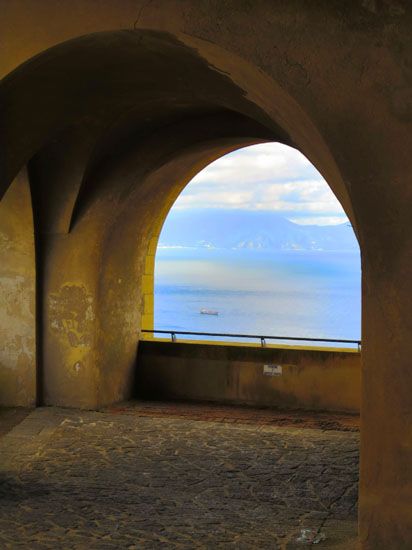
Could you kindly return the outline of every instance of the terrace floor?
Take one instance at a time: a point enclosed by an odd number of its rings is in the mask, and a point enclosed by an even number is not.
[[[359,435],[357,418],[350,416],[264,410],[216,405],[130,402],[124,405],[96,412],[46,407],[30,411],[4,410],[0,415],[0,548],[51,548],[100,549],[183,548],[298,549],[308,547],[346,549],[356,548],[356,515]]]

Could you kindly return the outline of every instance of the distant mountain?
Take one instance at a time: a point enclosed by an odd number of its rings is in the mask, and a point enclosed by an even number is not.
[[[161,235],[159,245],[163,247],[183,247],[233,249],[292,250],[321,250],[330,251],[334,250],[351,251],[358,251],[358,244],[352,228],[349,223],[329,226],[299,225],[288,220],[276,212],[214,209],[203,210],[172,210],[165,223]]]

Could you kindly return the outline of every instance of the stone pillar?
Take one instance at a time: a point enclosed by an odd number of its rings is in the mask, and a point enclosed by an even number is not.
[[[360,518],[360,537],[364,548],[370,550],[384,549],[405,550],[412,547],[412,320],[412,252],[411,229],[408,229],[409,238],[401,242],[398,235],[383,249],[384,253],[363,261],[363,384],[361,446]]]
[[[42,360],[43,404],[87,408],[96,408],[97,402],[98,368],[96,362],[96,343],[98,318],[97,307],[97,283],[96,278],[99,267],[99,256],[91,233],[88,239],[86,234],[78,231],[78,234],[58,235],[42,235],[42,273],[43,277],[41,292],[42,307],[41,354]]]

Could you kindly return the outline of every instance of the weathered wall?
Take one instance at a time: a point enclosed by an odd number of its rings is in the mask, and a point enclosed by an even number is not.
[[[243,128],[234,116],[220,117],[208,117],[206,125],[199,120],[174,127],[163,135],[125,146],[117,157],[105,159],[104,170],[91,177],[83,209],[79,211],[69,233],[57,232],[53,216],[44,217],[48,222],[39,223],[39,248],[42,261],[42,309],[43,321],[42,340],[43,402],[47,404],[93,408],[129,398],[132,391],[134,368],[142,314],[147,297],[144,287],[140,285],[147,267],[147,251],[166,214],[164,203],[169,206],[188,180],[209,162],[221,154],[251,140],[232,136],[252,131],[248,119]],[[35,202],[41,212],[52,172],[55,184],[61,181],[57,176],[55,148],[51,168],[45,160],[45,152],[40,159],[36,156],[29,165]],[[94,177],[100,182],[98,201],[92,196],[96,191]],[[260,127],[253,127],[253,131],[259,135]],[[77,172],[72,165],[70,175]]]
[[[152,341],[140,341],[136,369],[136,392],[139,397],[151,399],[184,399],[236,403],[283,408],[300,408],[312,410],[346,411],[356,413],[360,412],[361,370],[360,353],[352,351],[340,351],[291,348],[244,346],[195,342],[172,342]],[[268,376],[263,374],[264,364],[282,365],[282,376]]]
[[[41,239],[45,273],[44,302],[58,296],[64,304],[66,285],[80,285],[95,304],[95,320],[76,341],[94,343],[87,375],[76,383],[78,388],[85,382],[82,404],[96,404],[100,392],[108,402],[122,395],[130,377],[132,327],[142,312],[126,308],[129,283],[118,293],[112,289],[125,255],[115,249],[122,246],[126,227],[117,227],[131,192],[146,182],[149,187],[135,199],[135,219],[142,222],[142,231],[134,234],[139,249],[133,269],[140,281],[145,280],[141,262],[156,231],[148,219],[157,219],[177,187],[177,181],[172,177],[159,195],[159,181],[145,176],[159,168],[159,164],[131,179],[123,177],[121,152],[125,143],[173,141],[180,136],[179,123],[235,111],[267,128],[267,138],[296,146],[316,165],[342,203],[357,231],[362,251],[363,283],[363,371],[360,533],[364,549],[412,547],[412,414],[410,358],[412,354],[412,295],[409,282],[412,276],[411,158],[412,128],[412,5],[405,0],[363,1],[258,0],[254,2],[235,0],[125,0],[117,3],[110,0],[0,0],[0,71],[5,77],[0,84],[2,131],[0,135],[0,196],[35,154],[44,168],[67,151],[68,127],[79,129],[74,141],[85,146],[71,148],[64,170],[57,169],[43,178],[35,202],[38,221],[48,220]],[[47,306],[43,313],[43,347],[54,351],[44,358],[45,374],[73,369],[72,349],[52,335],[55,310],[60,316],[63,307]],[[100,240],[88,261],[85,246],[79,254],[81,226],[89,218],[98,218],[84,243]],[[79,404],[74,398],[75,382],[65,385],[66,374],[55,383],[65,404]],[[72,291],[66,307],[70,319],[81,320],[78,292]],[[104,162],[110,156],[117,160],[117,177],[107,184]],[[128,342],[126,355],[113,344],[117,336],[108,334],[114,327]],[[95,363],[110,351],[111,361],[98,368]],[[168,152],[171,157],[178,157],[187,143]],[[116,194],[126,178],[130,189],[123,188],[123,199]],[[140,285],[130,296],[141,304]],[[79,232],[68,245],[68,230]],[[253,140],[263,135],[252,131],[247,137]],[[147,151],[135,160],[144,165]],[[68,275],[58,273],[60,260]],[[180,177],[190,172],[182,163]],[[105,295],[111,286],[113,293],[108,301]],[[199,136],[192,134],[192,141],[200,143]],[[117,329],[127,319],[127,329]],[[115,315],[108,324],[108,313]]]
[[[7,406],[34,406],[36,399],[36,334],[35,311],[35,258],[34,237],[30,190],[27,178],[26,170],[22,170],[15,180],[0,204],[0,371],[0,404]]]

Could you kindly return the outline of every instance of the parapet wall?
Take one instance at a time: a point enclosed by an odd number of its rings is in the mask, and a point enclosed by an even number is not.
[[[136,376],[136,395],[141,398],[152,399],[172,399],[197,400],[288,408],[339,411],[358,413],[360,409],[361,371],[361,358],[359,352],[351,350],[306,348],[271,346],[263,348],[257,346],[191,342],[166,342],[159,339],[139,342]]]

